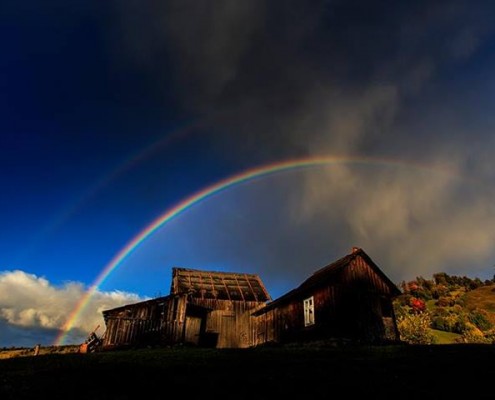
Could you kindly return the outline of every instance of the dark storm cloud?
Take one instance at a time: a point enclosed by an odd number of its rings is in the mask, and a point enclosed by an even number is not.
[[[335,167],[324,176],[308,173],[300,190],[289,199],[292,210],[286,214],[297,221],[321,221],[313,226],[319,233],[339,238],[339,242],[374,249],[379,258],[398,269],[422,272],[477,260],[479,267],[494,255],[491,247],[495,221],[491,192],[482,190],[471,196],[474,186],[452,175],[481,174],[475,179],[493,178],[493,162],[486,144],[494,119],[481,116],[487,109],[483,104],[492,97],[483,77],[488,76],[493,87],[493,75],[479,66],[494,64],[490,49],[494,41],[493,4],[488,2],[448,1],[442,2],[288,1],[266,2],[192,1],[158,2],[144,13],[135,3],[119,4],[119,14],[126,34],[120,44],[127,49],[127,61],[148,70],[164,88],[172,81],[183,108],[200,118],[208,117],[212,148],[227,157],[258,162],[276,157],[322,154],[356,154],[441,166],[450,170],[451,175],[385,171],[374,169],[371,175],[345,166]],[[261,231],[270,233],[272,228],[260,222]],[[332,211],[324,213],[324,205],[331,205]]]
[[[181,1],[155,2],[153,7],[145,9],[134,2],[119,3],[121,43],[128,51],[128,60],[148,70],[156,81],[165,85],[163,90],[170,90],[170,76],[175,83],[175,90],[183,105],[201,116],[218,115],[213,121],[216,131],[223,129],[225,134],[221,139],[239,141],[253,151],[268,146],[275,154],[319,148],[322,142],[334,151],[367,150],[379,139],[400,142],[391,131],[404,101],[414,101],[426,83],[450,62],[460,62],[477,52],[491,28],[489,5],[473,7],[468,1],[432,2],[289,1],[277,2],[233,2],[225,0],[213,2]]]

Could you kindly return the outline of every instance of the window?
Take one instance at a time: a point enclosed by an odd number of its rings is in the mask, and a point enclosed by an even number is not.
[[[314,324],[315,323],[314,310],[314,299],[312,295],[310,298],[304,300],[304,322],[305,326],[309,326]]]

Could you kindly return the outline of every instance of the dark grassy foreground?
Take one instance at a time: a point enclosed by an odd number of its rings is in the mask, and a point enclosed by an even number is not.
[[[120,399],[173,398],[176,392],[181,398],[254,399],[289,397],[306,399],[313,394],[321,398],[346,398],[351,395],[360,395],[369,398],[419,399],[426,398],[458,398],[465,392],[468,398],[495,398],[495,347],[490,345],[445,345],[435,346],[348,347],[341,348],[319,347],[284,347],[241,350],[223,350],[186,348],[133,350],[106,352],[85,355],[77,354],[58,354],[0,360],[0,399],[39,398],[62,399]]]

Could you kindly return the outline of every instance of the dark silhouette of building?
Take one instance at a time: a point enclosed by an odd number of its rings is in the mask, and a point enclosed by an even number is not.
[[[105,311],[103,313],[107,329],[103,338],[104,347],[152,344],[170,344],[187,343],[197,345],[224,348],[243,348],[274,342],[280,343],[332,339],[342,339],[370,343],[381,343],[400,340],[392,305],[393,298],[400,294],[399,290],[362,249],[354,248],[350,254],[317,271],[296,288],[272,302],[260,278],[253,274],[204,271],[174,267],[170,295]]]

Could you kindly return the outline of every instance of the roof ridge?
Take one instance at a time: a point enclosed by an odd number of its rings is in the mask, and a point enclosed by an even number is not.
[[[263,302],[272,300],[261,278],[258,274],[254,274],[238,272],[213,271],[185,268],[173,267],[171,289],[170,293],[187,293],[194,297],[203,299],[210,298],[225,300],[260,301]]]
[[[239,272],[233,271],[226,271],[208,270],[192,268],[178,267],[172,267],[172,270],[175,271],[182,272],[180,271],[188,272],[209,273],[232,275],[252,276],[257,277],[259,278],[259,274],[253,273]]]

